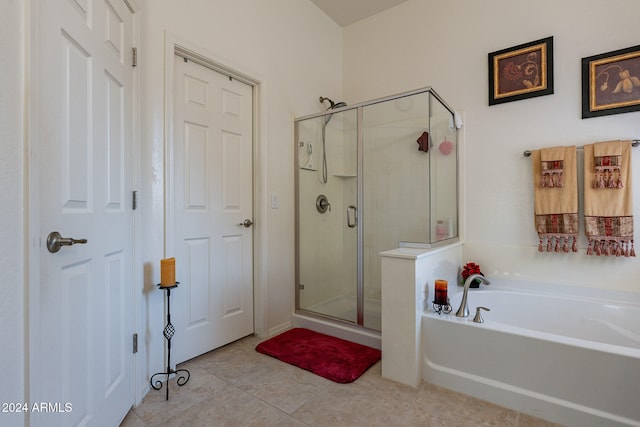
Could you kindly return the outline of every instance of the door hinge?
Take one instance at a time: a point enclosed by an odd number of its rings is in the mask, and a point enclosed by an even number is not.
[[[132,191],[132,210],[136,210],[137,208],[137,191]]]
[[[138,352],[138,335],[139,334],[135,333],[133,335],[133,352],[134,354]]]
[[[132,47],[132,66],[135,67],[137,66],[137,47]]]

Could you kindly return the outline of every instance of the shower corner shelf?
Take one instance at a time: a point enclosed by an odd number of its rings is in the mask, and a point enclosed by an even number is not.
[[[357,177],[357,174],[343,173],[337,173],[333,174],[333,176],[341,178],[353,178]]]
[[[315,168],[304,167],[300,167],[301,170],[313,171],[317,171],[317,169]]]

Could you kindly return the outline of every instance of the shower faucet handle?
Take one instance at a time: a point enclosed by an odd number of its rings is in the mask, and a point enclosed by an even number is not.
[[[324,213],[328,211],[331,211],[331,205],[328,200],[326,196],[322,194],[317,197],[316,202],[316,208],[319,213]]]

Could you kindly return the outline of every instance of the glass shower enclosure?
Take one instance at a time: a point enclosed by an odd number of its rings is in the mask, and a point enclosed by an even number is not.
[[[455,113],[432,88],[424,88],[413,91],[295,119],[296,312],[348,323],[376,331],[381,331],[381,267],[380,252],[407,246],[427,248],[451,242],[458,237],[458,137]]]

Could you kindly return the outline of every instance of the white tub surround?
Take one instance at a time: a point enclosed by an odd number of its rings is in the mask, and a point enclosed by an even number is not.
[[[640,381],[640,294],[536,283],[491,277],[491,286],[470,290],[468,297],[470,316],[464,320],[452,314],[443,317],[427,310],[423,318],[423,380],[483,399],[521,412],[567,425],[592,426],[640,426],[640,409],[637,392]],[[491,311],[482,313],[485,323],[477,324],[472,321],[477,306],[489,307]],[[460,294],[452,297],[452,306],[458,306]]]
[[[422,341],[421,322],[423,311],[433,298],[433,287],[435,279],[443,279],[449,281],[449,290],[455,290],[459,266],[461,265],[461,244],[457,244],[435,249],[423,249],[401,248],[381,253],[382,321],[382,376],[389,379],[414,387],[418,386],[422,379],[421,368]]]

